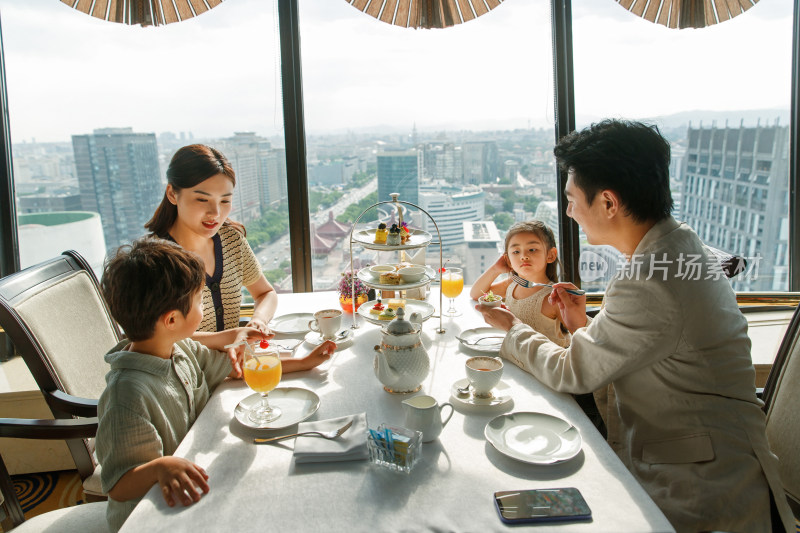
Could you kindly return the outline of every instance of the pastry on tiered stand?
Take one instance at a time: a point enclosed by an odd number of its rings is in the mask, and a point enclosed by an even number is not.
[[[378,299],[376,304],[374,304],[370,310],[370,314],[379,315],[386,309],[386,305],[382,304],[380,299]]]
[[[388,232],[386,228],[386,224],[380,223],[376,231],[374,243],[379,244],[386,244]]]
[[[396,246],[401,244],[401,232],[399,227],[395,224],[393,224],[390,229],[387,237],[386,244],[389,245]]]
[[[388,321],[392,320],[397,317],[395,309],[387,308],[379,314],[378,317],[379,320],[383,320]]]
[[[380,284],[393,285],[400,285],[402,282],[402,278],[399,273],[395,271],[396,272],[382,272],[379,277]]]
[[[401,243],[404,244],[410,239],[411,235],[411,233],[406,223],[404,221],[400,226],[400,233]]]

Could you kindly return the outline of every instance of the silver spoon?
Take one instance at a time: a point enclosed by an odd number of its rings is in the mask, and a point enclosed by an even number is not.
[[[466,387],[457,387],[457,392],[459,396],[464,396],[469,394],[471,388],[471,384],[467,383]]]

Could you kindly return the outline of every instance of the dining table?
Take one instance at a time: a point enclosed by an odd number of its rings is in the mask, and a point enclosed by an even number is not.
[[[457,338],[487,326],[465,287],[454,303],[462,316],[440,318],[439,289],[433,286],[426,300],[435,310],[422,324],[420,338],[430,360],[429,371],[418,392],[401,394],[387,393],[375,372],[376,345],[380,345],[385,325],[372,324],[359,315],[343,314],[341,326],[346,335],[330,359],[313,370],[284,374],[278,386],[309,390],[319,397],[319,407],[306,421],[318,421],[365,413],[368,427],[374,429],[383,424],[402,428],[406,422],[403,400],[420,395],[431,395],[440,404],[451,403],[455,411],[437,439],[421,444],[418,461],[407,474],[364,460],[298,463],[293,453],[295,438],[268,444],[254,444],[254,437],[271,437],[297,432],[297,424],[279,429],[255,429],[240,423],[234,413],[240,401],[254,394],[242,380],[229,379],[219,385],[174,454],[200,465],[209,474],[209,492],[193,505],[168,507],[157,484],[140,501],[120,531],[318,531],[391,532],[398,531],[475,532],[508,531],[517,528],[501,521],[493,499],[496,491],[577,487],[591,510],[591,520],[540,523],[533,527],[538,531],[670,532],[675,530],[643,488],[629,472],[571,395],[554,391],[506,360],[501,381],[507,398],[496,405],[477,405],[454,392],[454,385],[466,379],[465,360],[476,355],[498,356],[497,349],[469,347]],[[580,449],[573,457],[550,464],[520,460],[487,440],[484,429],[494,419],[515,413],[534,413],[563,419],[580,433]],[[280,294],[276,317],[298,315],[339,307],[337,292]],[[276,335],[274,343],[295,344],[295,358],[313,349],[315,332]]]

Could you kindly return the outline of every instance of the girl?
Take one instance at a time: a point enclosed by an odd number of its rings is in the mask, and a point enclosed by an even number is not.
[[[206,271],[206,282],[203,291],[203,319],[197,331],[202,332],[220,331],[239,326],[242,286],[247,288],[255,302],[252,317],[248,325],[266,334],[270,334],[267,324],[273,317],[277,304],[277,294],[266,279],[256,258],[245,237],[245,227],[227,218],[232,208],[232,201],[235,184],[235,173],[225,156],[215,149],[204,145],[197,144],[183,147],[174,154],[166,174],[168,183],[163,200],[145,227],[155,235],[175,242],[185,249],[195,252],[203,259]]]
[[[547,297],[553,289],[546,287],[524,287],[518,284],[510,277],[495,283],[497,277],[505,273],[512,273],[528,281],[539,283],[558,283],[558,255],[553,232],[546,224],[537,220],[515,223],[507,233],[505,239],[505,253],[483,274],[474,283],[469,295],[475,300],[488,291],[504,297],[506,307],[522,321],[546,336],[553,342],[563,347],[569,346],[571,336],[562,324],[558,308],[550,303]]]

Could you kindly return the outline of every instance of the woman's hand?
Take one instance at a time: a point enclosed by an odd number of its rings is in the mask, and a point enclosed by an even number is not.
[[[247,326],[258,330],[262,333],[266,335],[273,335],[272,331],[271,331],[266,322],[259,318],[253,318],[248,322]]]
[[[586,326],[587,321],[586,312],[586,295],[576,295],[568,293],[565,289],[577,289],[578,287],[571,283],[565,282],[553,284],[553,289],[548,297],[548,301],[554,306],[558,308],[562,322],[572,334],[578,329]]]

